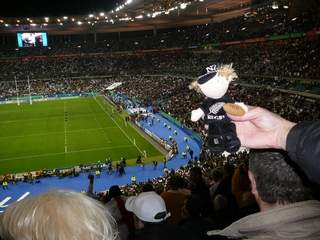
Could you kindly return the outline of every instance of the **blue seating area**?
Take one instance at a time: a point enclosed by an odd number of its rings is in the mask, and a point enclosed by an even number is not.
[[[14,185],[10,183],[7,190],[0,189],[0,213],[9,205],[22,198],[33,195],[53,189],[71,189],[77,191],[87,190],[89,182],[88,177],[89,173],[82,173],[76,177],[68,177],[62,178],[54,177],[42,178],[39,183],[34,183],[34,184],[23,182],[18,182]],[[141,127],[145,128],[160,138],[167,140],[169,136],[172,136],[177,142],[179,154],[173,157],[167,164],[167,169],[176,169],[185,164],[190,160],[190,155],[188,154],[186,159],[180,154],[186,149],[187,143],[193,151],[195,156],[199,157],[201,149],[200,143],[193,139],[188,133],[165,118],[160,114],[155,114],[155,119],[160,119],[155,121],[153,125],[151,125],[145,121],[140,122]],[[147,181],[148,179],[152,179],[164,175],[162,159],[159,159],[159,164],[155,170],[153,164],[146,164],[143,169],[141,166],[135,166],[125,167],[126,175],[120,176],[115,173],[109,175],[105,170],[101,172],[100,178],[96,177],[94,183],[94,191],[97,192],[103,191],[114,185],[124,185],[129,184],[131,180],[131,176],[136,176],[137,182]],[[171,126],[171,131],[168,127],[164,127],[164,123]],[[172,134],[176,129],[177,135]],[[187,136],[188,142],[184,141]]]

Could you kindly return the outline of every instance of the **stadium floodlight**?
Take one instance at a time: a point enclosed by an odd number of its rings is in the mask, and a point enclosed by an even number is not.
[[[125,5],[121,5],[119,6],[114,10],[117,12],[124,8]],[[112,12],[113,14],[113,11]]]
[[[279,8],[278,4],[275,2],[273,2],[272,6],[272,10],[273,8],[274,10]]]
[[[130,21],[132,19],[130,17],[126,17],[124,18],[120,18],[119,21]]]
[[[143,15],[139,15],[134,18],[138,19],[143,19]]]
[[[157,11],[152,14],[152,18],[155,18],[156,17],[162,13],[161,11]]]
[[[181,3],[180,6],[181,9],[185,9],[187,7],[187,3]]]

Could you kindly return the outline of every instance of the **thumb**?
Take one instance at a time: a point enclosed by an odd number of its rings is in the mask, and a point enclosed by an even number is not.
[[[249,121],[255,119],[260,116],[263,110],[263,109],[259,107],[251,106],[247,105],[248,109],[248,113],[247,111],[243,116],[237,116],[229,114],[227,114],[230,119],[234,121]]]

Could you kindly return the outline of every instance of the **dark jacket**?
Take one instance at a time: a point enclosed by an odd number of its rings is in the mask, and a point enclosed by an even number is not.
[[[130,235],[128,239],[131,240],[176,240],[180,239],[187,240],[193,240],[197,238],[197,236],[191,232],[184,231],[179,227],[180,226],[167,224],[166,222],[161,222],[163,223],[144,223],[144,228],[135,232],[135,233]]]
[[[288,152],[290,157],[304,172],[311,181],[318,183],[320,183],[320,121],[305,121],[299,123],[292,128],[288,134],[287,139],[286,148]]]

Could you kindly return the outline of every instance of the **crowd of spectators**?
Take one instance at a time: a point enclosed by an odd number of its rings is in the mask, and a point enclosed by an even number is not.
[[[304,181],[279,153],[266,153],[253,157],[246,152],[223,156],[214,155],[207,151],[205,142],[200,158],[192,158],[188,164],[176,170],[166,170],[164,176],[141,183],[135,182],[122,187],[115,186],[94,196],[91,177],[90,196],[101,201],[104,206],[83,195],[57,191],[16,203],[0,218],[0,235],[6,239],[164,239],[173,239],[179,237],[189,239],[208,239],[207,231],[215,229],[225,229],[221,231],[210,231],[210,235],[216,234],[232,238],[257,237],[265,239],[319,239],[319,201],[311,200],[319,197],[313,193],[314,186],[309,183],[305,186]],[[313,80],[312,84],[305,84],[305,90],[319,87],[320,72],[317,65],[320,57],[318,39],[297,38],[289,40],[230,46],[204,52],[194,51],[176,51],[163,53],[104,55],[105,48],[89,47],[84,50],[94,54],[81,53],[82,47],[77,56],[54,56],[2,59],[0,63],[0,100],[4,101],[18,97],[36,96],[53,97],[58,94],[79,94],[95,92],[108,95],[107,87],[116,82],[123,83],[115,91],[165,112],[202,135],[205,141],[206,133],[203,122],[194,123],[190,121],[190,112],[200,106],[204,96],[188,88],[193,78],[199,75],[203,67],[216,63],[233,63],[240,78],[229,87],[228,93],[234,100],[266,108],[293,122],[320,119],[318,99],[284,91],[276,88],[295,89],[304,81]],[[234,40],[236,31],[238,39],[311,30],[319,25],[319,19],[299,17],[294,20],[289,18],[284,9],[277,10],[263,7],[254,9],[251,14],[216,25],[196,26],[159,32],[158,42],[145,37],[149,45],[135,39],[133,44],[124,44],[124,48],[108,43],[112,50],[134,49],[161,47],[185,47],[219,41]],[[265,230],[263,224],[256,226],[262,218],[269,221],[272,226]],[[297,212],[302,219],[293,222],[287,217]],[[236,221],[252,213],[256,213],[241,221]],[[260,215],[271,210],[272,216]],[[64,53],[73,53],[74,47],[70,51],[62,49]],[[144,202],[143,209],[138,202]],[[66,218],[60,214],[69,213]],[[301,222],[305,228],[298,228]],[[307,217],[314,220],[311,224]],[[30,206],[26,209],[23,204]]]
[[[6,57],[19,56],[27,56],[31,54],[42,55],[48,55],[72,53],[77,54],[81,53],[102,52],[133,51],[134,50],[179,47],[185,48],[199,46],[212,43],[247,39],[251,38],[278,35],[283,35],[291,33],[304,33],[319,28],[320,24],[317,16],[319,9],[313,8],[306,12],[301,12],[295,15],[290,14],[290,10],[284,6],[290,7],[289,1],[278,1],[276,9],[273,1],[269,0],[259,4],[251,6],[251,9],[244,15],[221,22],[212,22],[207,24],[167,29],[158,29],[156,36],[152,30],[132,33],[110,34],[98,34],[96,38],[98,42],[94,43],[93,35],[90,37],[77,37],[70,39],[64,36],[60,38],[56,36],[48,49],[38,49],[33,51],[29,49],[17,50],[13,47],[9,51],[7,45],[0,49],[0,56]]]
[[[81,56],[65,57],[50,57],[6,60],[0,62],[0,70],[2,73],[0,77],[0,84],[3,85],[3,90],[10,89],[6,84],[14,85],[14,79],[26,81],[28,77],[32,81],[39,79],[44,79],[47,85],[50,84],[50,79],[60,82],[79,77],[86,77],[142,74],[143,75],[153,75],[157,74],[168,75],[181,75],[195,77],[199,74],[204,67],[216,63],[233,63],[242,81],[252,84],[260,84],[271,85],[284,88],[293,88],[303,80],[308,83],[305,84],[306,90],[319,91],[319,86],[315,80],[320,79],[320,73],[317,64],[320,57],[319,52],[318,40],[298,39],[293,40],[289,40],[255,44],[239,45],[222,48],[212,52],[186,51],[124,55],[119,56],[98,54]],[[39,82],[31,85],[43,85]],[[25,88],[20,85],[20,90]],[[6,81],[11,83],[2,83]]]
[[[54,191],[19,202],[10,206],[1,219],[0,234],[5,240],[9,237],[16,239],[21,236],[31,236],[32,232],[38,233],[31,239],[48,239],[42,235],[48,226],[48,221],[42,221],[44,212],[50,221],[51,231],[45,236],[57,235],[61,239],[69,239],[65,236],[78,236],[77,239],[174,239],[178,236],[182,236],[186,239],[230,239],[255,239],[262,236],[268,239],[318,239],[319,235],[316,228],[309,226],[318,226],[320,213],[319,203],[311,190],[315,189],[305,186],[301,177],[285,160],[284,156],[277,152],[260,152],[250,156],[246,153],[234,154],[227,157],[214,156],[204,153],[199,160],[193,159],[186,165],[175,171],[170,171],[164,176],[141,183],[135,183],[120,188],[115,185],[105,192],[91,196],[101,202],[91,200],[83,195],[65,191]],[[62,213],[68,213],[68,218],[64,219],[65,224],[62,228],[55,222],[60,221],[62,211],[48,211],[52,208],[65,209]],[[77,233],[95,234],[85,238]],[[259,222],[259,218],[268,220],[268,226],[263,222]],[[12,226],[11,222],[21,222],[20,224]],[[52,197],[64,202],[59,204]],[[89,204],[92,214],[87,213]],[[77,227],[74,222],[84,223]],[[304,225],[303,231],[297,226]],[[91,225],[87,225],[85,221],[90,221]],[[106,235],[99,235],[104,231]],[[292,227],[288,228],[288,222]],[[23,210],[26,205],[30,206]]]

